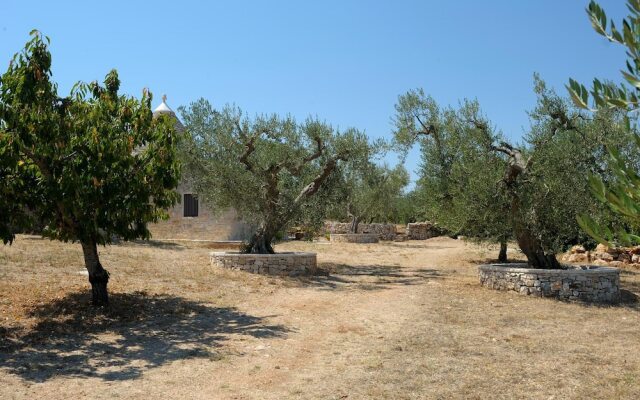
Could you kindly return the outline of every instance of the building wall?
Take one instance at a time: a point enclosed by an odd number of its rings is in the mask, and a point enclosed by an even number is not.
[[[237,218],[236,210],[230,209],[215,213],[199,198],[198,211],[198,217],[184,217],[184,206],[182,202],[185,193],[192,193],[186,185],[182,184],[177,188],[181,199],[179,203],[169,210],[169,219],[155,224],[150,224],[149,229],[152,235],[152,239],[180,239],[203,240],[243,240],[248,238],[252,233],[251,228],[246,224]]]

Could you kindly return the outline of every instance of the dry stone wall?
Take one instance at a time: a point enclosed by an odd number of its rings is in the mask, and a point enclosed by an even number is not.
[[[317,273],[317,258],[315,253],[299,253],[299,252],[268,254],[250,254],[226,252],[210,252],[210,258],[211,264],[218,267],[261,274],[285,276],[292,276],[311,275]]]
[[[567,269],[559,270],[534,269],[526,268],[527,264],[492,264],[479,266],[479,277],[482,286],[497,290],[512,290],[524,295],[528,295],[540,297],[554,297],[562,300],[601,303],[615,303],[620,301],[620,271],[615,268],[592,266],[571,267]]]
[[[376,223],[368,224],[360,223],[358,227],[358,233],[367,234],[372,234],[377,235],[378,239],[381,240],[391,241],[395,239],[396,235],[396,226],[393,224],[388,224]],[[349,234],[350,232],[351,223],[346,223],[331,221],[326,221],[324,225],[324,232],[331,234]]]
[[[410,223],[407,225],[406,232],[408,239],[415,240],[423,240],[438,236],[440,235],[437,229],[432,223],[428,222],[420,222],[418,223]]]

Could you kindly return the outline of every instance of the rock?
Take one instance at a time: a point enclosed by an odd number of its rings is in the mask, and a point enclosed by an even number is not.
[[[586,249],[581,245],[576,245],[572,247],[571,246],[570,253],[573,254],[577,254],[575,253],[581,254],[586,252]]]
[[[626,253],[622,253],[618,256],[617,260],[624,263],[630,263],[631,261],[631,255],[625,252]]]
[[[635,264],[640,262],[640,254],[637,254],[633,253],[631,257],[631,262]]]
[[[566,261],[574,263],[582,263],[590,261],[586,253],[574,253],[569,256],[566,260]]]
[[[623,262],[619,261],[613,261],[609,263],[610,268],[611,267],[620,268],[625,264]]]
[[[610,264],[606,261],[601,259],[594,259],[596,260],[592,261],[592,264],[598,266],[607,266]]]
[[[632,247],[629,251],[632,255],[640,255],[640,246],[634,246],[636,247]]]
[[[615,260],[614,259],[613,255],[607,252],[603,252],[601,253],[599,252],[595,254],[595,256],[596,258],[606,262],[610,262]]]

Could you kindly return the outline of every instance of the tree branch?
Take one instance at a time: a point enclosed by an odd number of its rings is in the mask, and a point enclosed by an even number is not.
[[[294,205],[299,205],[304,199],[309,197],[315,194],[320,188],[322,184],[330,175],[336,167],[339,160],[346,161],[348,154],[340,154],[335,157],[328,160],[321,172],[314,178],[312,182],[305,186],[299,194],[294,201]]]
[[[247,171],[254,171],[254,166],[250,162],[248,158],[255,150],[255,140],[259,137],[262,132],[257,132],[250,136],[247,135],[242,128],[239,121],[234,121],[240,137],[243,142],[245,149],[241,156],[239,157],[239,161],[244,164]]]

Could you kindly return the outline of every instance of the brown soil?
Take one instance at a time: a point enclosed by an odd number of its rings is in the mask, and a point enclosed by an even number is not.
[[[640,271],[626,269],[622,275],[625,303],[614,307],[587,306],[488,290],[478,285],[475,265],[498,253],[446,238],[396,243],[354,244],[289,243],[277,246],[278,251],[318,251],[319,264],[331,275],[299,279],[270,277],[210,268],[205,245],[158,242],[118,245],[101,249],[102,262],[111,273],[111,309],[99,312],[88,306],[89,294],[79,246],[22,236],[11,246],[0,247],[0,398],[78,398],[323,399],[528,398],[640,398]]]

